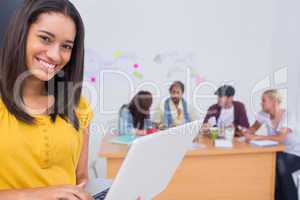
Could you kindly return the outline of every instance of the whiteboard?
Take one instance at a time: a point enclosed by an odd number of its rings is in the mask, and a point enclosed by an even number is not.
[[[299,59],[295,52],[299,52],[299,21],[300,17],[297,11],[300,5],[299,1],[293,0],[286,1],[276,0],[253,0],[249,1],[231,0],[153,0],[149,1],[141,0],[83,0],[72,0],[79,10],[83,18],[86,29],[86,41],[85,84],[84,91],[85,95],[92,98],[95,117],[91,127],[92,131],[106,133],[116,130],[118,111],[121,105],[128,102],[133,95],[140,89],[150,90],[154,96],[153,111],[162,100],[168,96],[168,88],[170,83],[175,80],[181,80],[186,84],[187,90],[185,96],[195,108],[200,119],[210,104],[215,103],[216,99],[212,94],[218,86],[225,83],[234,85],[236,89],[236,99],[245,103],[251,123],[260,107],[260,95],[262,91],[270,87],[281,87],[283,95],[288,96],[288,77],[295,68],[299,68]]]
[[[167,97],[169,84],[176,79],[184,82],[187,88],[185,96],[195,108],[199,118],[203,117],[205,110],[217,100],[212,94],[218,86],[225,83],[234,85],[236,89],[236,99],[245,103],[250,121],[253,122],[255,114],[260,108],[260,95],[262,91],[271,87],[280,88],[285,97],[284,105],[297,103],[294,90],[299,91],[299,87],[294,83],[299,78],[295,75],[299,72],[300,33],[300,18],[298,10],[300,2],[296,0],[242,0],[131,0],[72,0],[82,15],[86,29],[86,41],[85,76],[84,96],[90,97],[94,111],[94,119],[90,130],[92,134],[90,157],[97,157],[97,152],[99,148],[99,141],[105,133],[114,132],[117,128],[118,111],[121,105],[128,102],[133,95],[140,89],[150,90],[154,96],[153,111],[163,99]]]

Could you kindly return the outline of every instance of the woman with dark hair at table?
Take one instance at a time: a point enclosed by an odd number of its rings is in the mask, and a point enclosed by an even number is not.
[[[152,104],[152,95],[150,92],[146,91],[139,91],[133,98],[130,102],[129,104],[126,104],[121,107],[119,114],[119,134],[121,135],[134,134],[132,135],[142,136],[146,135],[147,129],[149,129],[152,125],[151,121],[150,120],[150,108]]]

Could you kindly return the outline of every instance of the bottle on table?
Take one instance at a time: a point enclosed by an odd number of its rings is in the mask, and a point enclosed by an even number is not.
[[[225,122],[222,120],[220,120],[219,124],[218,122],[219,128],[218,126],[219,130],[219,138],[224,138],[225,136],[225,127],[226,129]]]

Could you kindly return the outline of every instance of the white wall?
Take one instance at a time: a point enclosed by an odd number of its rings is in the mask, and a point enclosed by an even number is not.
[[[85,88],[85,94],[96,97],[95,118],[92,125],[91,154],[91,160],[95,159],[102,133],[110,132],[110,128],[115,128],[118,108],[129,100],[136,91],[142,88],[146,88],[152,91],[155,96],[155,106],[167,95],[168,84],[175,79],[183,80],[188,88],[187,99],[193,99],[193,92],[199,95],[211,95],[216,87],[223,83],[232,83],[237,89],[236,98],[244,102],[248,110],[249,118],[253,121],[255,111],[259,110],[259,95],[262,89],[276,85],[274,74],[282,80],[280,86],[291,90],[298,89],[293,83],[285,83],[288,74],[295,76],[294,71],[299,68],[299,15],[297,11],[299,7],[299,1],[293,0],[251,0],[246,1],[232,0],[155,0],[148,1],[137,0],[72,0],[78,8],[83,17],[86,28],[86,79],[96,75],[96,83],[86,84],[96,89],[92,90]],[[201,98],[194,102],[195,106],[204,110],[216,100],[212,96],[208,98]],[[193,76],[185,75],[185,70],[188,66],[198,77],[205,77],[206,83],[198,85]],[[105,75],[102,80],[100,72],[106,69],[114,70],[114,74]],[[144,78],[137,78],[131,74],[135,71],[141,73]],[[137,71],[131,66],[135,63],[139,63],[140,67]],[[295,95],[291,95],[290,102],[296,102]],[[284,69],[275,74],[276,70],[288,67],[288,73]],[[161,63],[157,62],[155,58],[161,58]],[[100,169],[105,162],[100,161]],[[117,75],[115,71],[125,73]],[[113,111],[108,114],[102,111]],[[95,91],[92,95],[90,91]]]

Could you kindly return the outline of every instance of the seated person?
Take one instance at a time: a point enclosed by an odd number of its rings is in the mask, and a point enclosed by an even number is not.
[[[119,114],[119,134],[121,135],[134,134],[132,135],[142,136],[146,135],[148,129],[152,127],[152,123],[150,119],[150,108],[152,104],[152,95],[150,92],[146,91],[139,91],[130,102],[129,104],[126,104],[121,107]]]
[[[292,177],[292,173],[300,170],[300,137],[299,133],[295,129],[295,122],[293,124],[294,116],[289,114],[285,109],[281,108],[281,97],[277,90],[268,90],[263,93],[262,100],[262,111],[257,114],[255,123],[251,127],[250,129],[244,129],[243,134],[246,137],[247,141],[254,140],[272,140],[282,142],[286,145],[286,150],[277,154],[276,183],[276,200],[298,200],[297,190]],[[259,136],[254,134],[262,125],[265,125],[267,129],[267,136]]]
[[[235,132],[235,136],[240,136],[238,128],[239,126],[247,128],[249,127],[249,124],[247,115],[245,107],[243,103],[234,100],[235,90],[232,86],[226,85],[225,85],[221,87],[214,93],[218,96],[218,102],[210,107],[207,112],[207,114],[204,120],[203,125],[204,127],[215,126],[219,127],[222,122],[225,127],[228,126],[234,126],[236,131]]]
[[[191,109],[188,106],[188,105],[187,101],[183,98],[184,90],[184,85],[181,81],[176,81],[170,86],[169,90],[171,97],[170,97],[164,101],[163,106],[159,106],[156,112],[154,120],[158,128],[161,129],[173,127],[187,123],[193,121],[195,118],[193,114]]]

